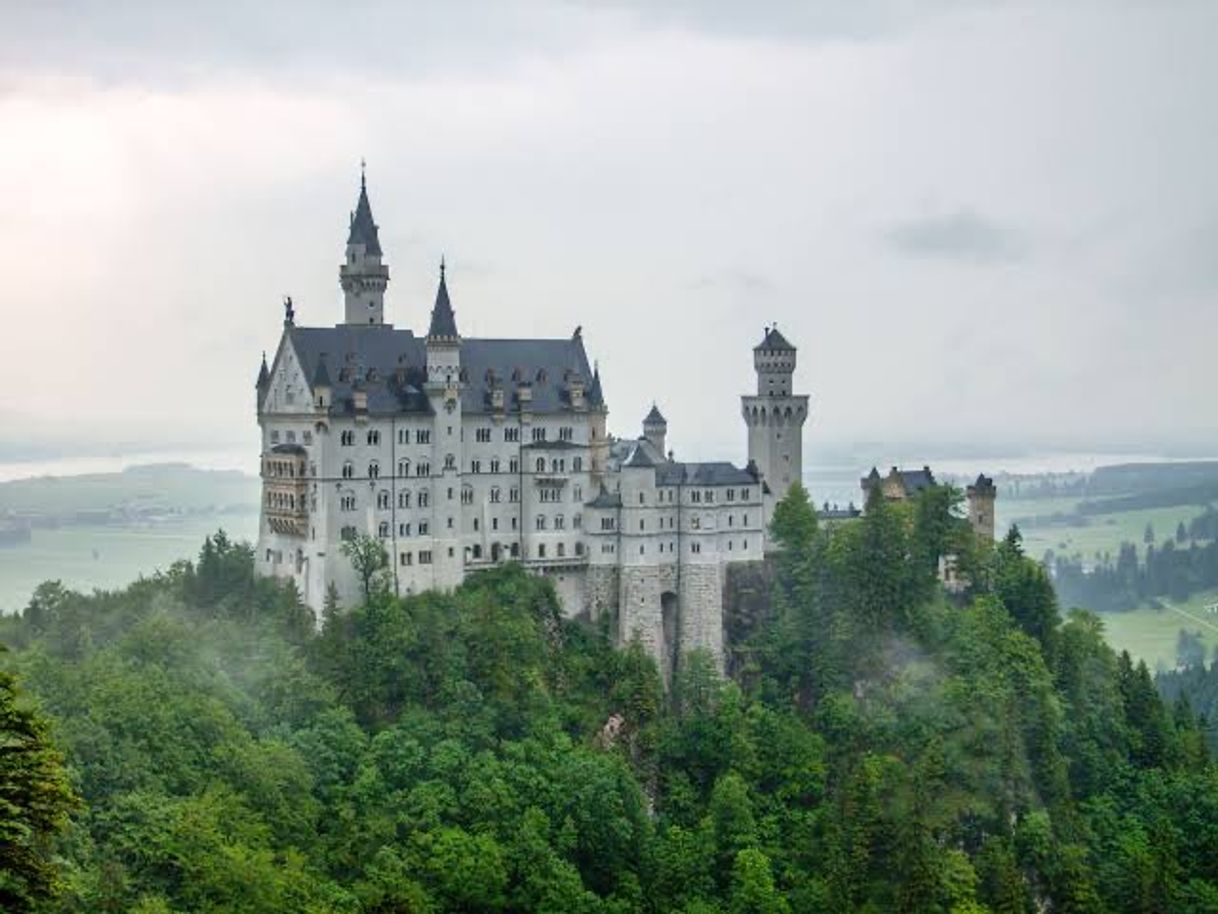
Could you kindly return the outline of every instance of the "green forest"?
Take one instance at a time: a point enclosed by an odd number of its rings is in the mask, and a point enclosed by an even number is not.
[[[254,576],[251,548],[217,533],[196,559],[117,591],[84,595],[45,583],[20,615],[0,620],[4,674],[0,681],[0,909],[17,912],[287,912],[373,914],[428,912],[682,912],[686,914],[1148,912],[1218,912],[1218,770],[1208,756],[1202,723],[1183,698],[1166,706],[1145,667],[1106,646],[1098,617],[1077,610],[1064,619],[1045,568],[1023,553],[1017,530],[995,545],[973,542],[951,488],[932,488],[908,505],[873,501],[860,522],[823,529],[798,485],[775,512],[772,609],[733,642],[726,679],[709,656],[686,657],[667,688],[638,644],[613,648],[609,621],[564,620],[549,582],[513,564],[473,575],[456,591],[397,598],[372,574],[363,606],[328,605],[319,631],[293,589]],[[944,554],[955,555],[970,588],[949,598],[935,575]]]

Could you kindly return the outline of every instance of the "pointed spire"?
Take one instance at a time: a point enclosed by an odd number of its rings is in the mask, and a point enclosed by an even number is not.
[[[351,217],[349,234],[347,245],[363,244],[368,255],[381,256],[382,252],[379,242],[378,228],[373,219],[367,193],[366,182],[365,163],[361,159],[361,168],[360,191],[356,208]]]
[[[454,314],[451,304],[446,284],[446,263],[442,256],[440,267],[440,279],[428,334],[429,339],[436,338],[455,339],[459,337]]]
[[[654,401],[650,411],[644,420],[644,425],[666,425],[666,421]]]
[[[269,373],[265,351],[263,351],[261,365],[256,384],[258,389],[262,389],[269,385]]]
[[[312,386],[315,390],[320,387],[331,387],[331,380],[326,366],[324,352],[319,358],[312,380]]]
[[[603,406],[604,404],[601,382],[599,371],[599,361],[594,364],[594,373],[592,382],[586,396],[589,403],[594,406]]]

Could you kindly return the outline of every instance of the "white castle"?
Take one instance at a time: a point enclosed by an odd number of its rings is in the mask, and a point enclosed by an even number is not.
[[[288,299],[282,336],[270,368],[264,358],[256,386],[263,492],[256,562],[260,573],[293,579],[307,604],[318,612],[331,585],[347,604],[361,598],[360,580],[340,544],[360,533],[380,538],[390,558],[393,587],[401,594],[457,586],[467,572],[513,560],[553,580],[567,615],[608,616],[620,642],[637,637],[669,674],[679,655],[698,647],[723,660],[723,589],[728,566],[762,561],[772,507],[802,475],[802,428],[808,414],[808,397],[791,392],[797,350],[773,327],[754,350],[757,392],[741,398],[750,460],[744,469],[725,462],[677,462],[665,448],[667,422],[655,406],[643,421],[641,438],[614,438],[606,432],[607,407],[599,371],[590,365],[580,329],[564,339],[479,339],[460,336],[442,264],[428,332],[422,337],[384,322],[384,296],[389,278],[363,177],[340,272],[346,319],[334,327],[298,327]]]

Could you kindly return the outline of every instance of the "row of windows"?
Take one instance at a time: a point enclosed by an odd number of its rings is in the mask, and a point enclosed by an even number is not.
[[[566,462],[565,458],[553,458],[550,460],[549,471],[552,473],[559,473],[566,472]],[[545,473],[547,468],[545,457],[538,457],[535,462],[534,466],[537,473]],[[576,457],[572,458],[572,472],[581,472],[583,462],[582,457]]]
[[[520,429],[517,425],[503,428],[503,440],[508,443],[518,443],[520,439]],[[475,440],[480,443],[491,443],[493,428],[482,427],[475,430]],[[431,429],[414,429],[414,444],[428,444],[431,440]],[[548,433],[545,427],[537,426],[531,428],[531,438],[533,442],[546,442]],[[342,446],[354,446],[357,434],[352,430],[343,430],[340,434],[340,442]],[[379,445],[381,441],[381,433],[379,429],[369,429],[365,436],[366,443],[371,446]],[[568,442],[574,440],[574,429],[568,425],[558,428],[558,440]],[[411,429],[398,429],[398,444],[408,444],[411,440]],[[279,443],[279,431],[271,431],[271,439],[273,443]],[[295,432],[287,431],[287,439],[289,443],[295,443]],[[312,436],[310,431],[303,432],[305,443],[311,443]]]
[[[702,503],[711,504],[715,502],[715,489],[692,489],[690,493],[690,501],[694,503]],[[743,488],[738,490],[734,488],[727,488],[726,493],[726,501],[735,502],[738,493],[740,500],[745,501],[749,500],[750,488]],[[671,503],[675,501],[676,489],[669,488],[658,490],[658,503]],[[638,504],[645,504],[646,500],[644,492],[638,492]]]
[[[264,460],[264,470],[266,475],[274,477],[285,477],[292,478],[305,476],[305,466],[304,461],[272,459]]]
[[[292,444],[296,443],[297,439],[295,430],[287,430],[284,434],[287,443]],[[279,430],[272,430],[270,433],[270,440],[272,444],[278,444],[281,440],[281,435]],[[308,445],[312,443],[312,432],[308,430],[304,430],[301,437],[303,444]]]
[[[272,491],[267,491],[265,500],[268,507],[275,509],[295,510],[297,500],[294,494]],[[304,501],[302,496],[301,503],[301,507],[304,508]]]
[[[566,526],[565,515],[557,514],[552,518],[553,530],[563,530]],[[546,515],[542,514],[538,514],[535,519],[535,528],[539,531],[543,531],[547,529],[548,520]],[[582,517],[579,513],[572,516],[572,527],[579,530],[582,526]]]

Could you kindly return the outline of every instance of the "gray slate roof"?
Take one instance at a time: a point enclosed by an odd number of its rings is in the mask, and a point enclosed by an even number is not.
[[[778,331],[777,327],[771,327],[766,330],[765,335],[761,343],[756,346],[754,350],[785,350],[794,351],[795,347]]]
[[[263,352],[262,361],[256,383],[256,387],[260,390],[266,387],[269,383],[269,374],[265,352]]]
[[[315,328],[292,326],[284,328],[301,361],[305,378],[313,378],[324,353],[333,393],[332,414],[353,412],[352,392],[358,380],[367,393],[369,414],[430,413],[430,404],[423,390],[426,379],[426,344],[410,330],[383,325],[341,325]],[[507,411],[518,410],[517,387],[525,383],[532,389],[531,412],[542,414],[569,410],[568,380],[576,373],[586,379],[591,373],[582,338],[560,339],[464,339],[460,345],[463,381],[462,409],[477,415],[492,412],[491,391],[495,385],[504,389]],[[587,399],[590,407],[604,406],[590,391]]]
[[[654,402],[650,411],[644,419],[644,425],[657,424],[666,424],[666,420],[660,412]]]
[[[379,243],[378,228],[374,222],[367,194],[365,178],[361,175],[361,187],[356,209],[351,217],[348,245],[358,243],[363,244],[368,255],[382,256],[382,250]]]
[[[670,461],[657,468],[657,485],[709,486],[748,485],[756,484],[757,480],[754,476],[745,470],[725,461],[688,463]]]

